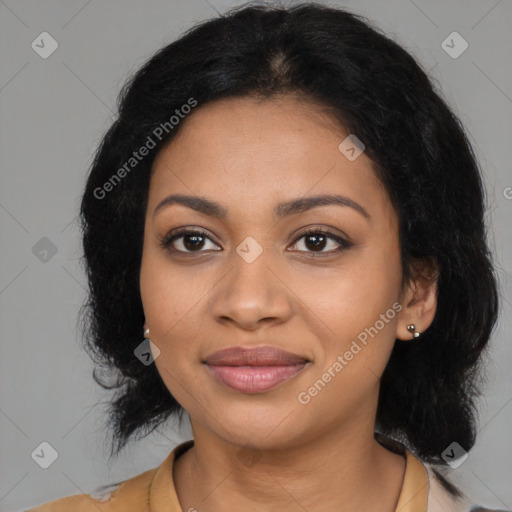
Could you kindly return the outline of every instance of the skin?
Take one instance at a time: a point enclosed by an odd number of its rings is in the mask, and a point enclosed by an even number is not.
[[[269,100],[227,99],[199,107],[183,121],[176,138],[156,156],[150,184],[140,279],[141,296],[151,340],[161,351],[155,362],[165,385],[190,416],[195,445],[176,460],[173,475],[182,510],[215,511],[240,510],[249,511],[395,511],[404,476],[405,459],[380,446],[373,438],[380,380],[396,338],[412,340],[406,326],[413,322],[420,333],[433,321],[436,305],[436,284],[417,277],[402,285],[397,215],[365,152],[351,162],[337,148],[349,133],[312,105],[288,95]],[[234,391],[215,381],[202,361],[212,352],[236,345],[272,345],[305,357],[311,362],[296,377],[266,392],[252,395]],[[299,403],[298,395],[312,386],[364,330],[373,325],[396,302],[403,307],[308,404]],[[340,194],[356,202],[368,212],[368,218],[352,207],[335,205],[318,207],[280,219],[274,215],[273,208],[279,202],[321,194]],[[176,203],[153,212],[162,199],[176,193],[204,197],[220,203],[228,212],[222,220]],[[195,227],[208,232],[203,245],[191,245],[187,237],[174,240],[174,253],[159,242],[172,228]],[[339,243],[329,238],[316,250],[309,237],[300,236],[309,227],[321,228],[352,242],[352,246],[336,253]],[[264,251],[250,264],[235,250],[250,235]],[[240,452],[253,456],[253,463],[243,463]]]

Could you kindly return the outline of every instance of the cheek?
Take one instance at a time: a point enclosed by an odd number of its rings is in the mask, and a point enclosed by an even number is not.
[[[382,371],[387,361],[396,336],[396,325],[398,312],[401,308],[398,302],[401,279],[401,267],[399,251],[391,247],[375,245],[354,254],[339,271],[321,279],[312,280],[298,292],[308,298],[308,305],[314,314],[309,316],[313,321],[313,315],[329,328],[322,342],[325,359],[322,357],[321,366],[327,367],[341,355],[351,348],[354,341],[363,349],[352,359],[359,362],[350,364],[353,370],[361,365],[371,367],[377,374]],[[314,327],[314,331],[319,332],[319,325]]]
[[[159,347],[161,354],[157,361],[157,366],[160,370],[163,366],[173,372],[179,372],[180,367],[184,367],[185,361],[196,363],[199,359],[199,351],[198,344],[205,327],[205,317],[201,313],[204,308],[203,302],[207,301],[213,285],[208,278],[210,274],[206,272],[200,273],[191,266],[187,268],[181,268],[177,265],[171,263],[165,256],[165,251],[157,250],[149,250],[143,254],[140,276],[140,288],[145,318],[150,329],[150,339]]]
[[[401,277],[400,254],[368,247],[353,253],[340,268],[325,275],[316,274],[303,281],[301,296],[307,298],[308,304],[322,317],[339,327],[340,323],[359,324],[369,321],[373,322],[398,299]]]
[[[199,338],[197,319],[193,321],[194,313],[198,298],[204,294],[197,295],[202,291],[197,287],[199,283],[186,279],[183,274],[167,263],[161,261],[161,255],[156,256],[148,251],[144,255],[141,267],[140,280],[141,295],[145,317],[150,329],[150,339],[158,348],[160,352],[154,363],[166,387],[176,400],[183,406],[188,406],[189,394],[195,395],[200,392],[195,389],[194,372],[190,371],[189,366],[192,361],[196,362],[199,356],[194,352],[193,347],[197,347],[195,340]]]
[[[150,328],[151,339],[160,345],[167,337],[171,336],[173,327],[186,313],[186,305],[190,302],[187,297],[190,292],[190,288],[183,285],[177,272],[173,272],[171,267],[154,249],[144,249],[140,275],[140,289],[145,318]]]

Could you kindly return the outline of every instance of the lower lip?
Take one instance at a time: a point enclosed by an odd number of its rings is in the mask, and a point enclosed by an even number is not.
[[[206,365],[215,376],[223,383],[232,389],[249,394],[255,394],[269,390],[284,382],[289,380],[302,371],[307,362],[295,365],[271,366],[214,366]]]

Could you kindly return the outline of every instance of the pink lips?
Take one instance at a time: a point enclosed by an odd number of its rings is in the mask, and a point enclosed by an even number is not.
[[[308,361],[303,357],[269,346],[250,348],[234,347],[219,351],[207,357],[205,362],[208,368],[218,380],[233,389],[249,394],[254,394],[266,391],[273,388],[279,384],[290,379],[299,373],[304,368]]]

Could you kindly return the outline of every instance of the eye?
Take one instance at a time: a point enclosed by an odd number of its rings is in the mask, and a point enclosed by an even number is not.
[[[309,253],[313,257],[338,253],[351,247],[351,243],[336,235],[328,231],[318,228],[314,228],[302,233],[295,241],[292,247],[302,246],[306,249],[299,249],[299,252]],[[174,253],[200,253],[209,249],[207,245],[209,241],[214,247],[216,246],[206,232],[201,230],[184,229],[177,231],[172,231],[159,240],[162,247]],[[331,250],[323,250],[330,245],[335,245]],[[222,249],[210,248],[210,250],[221,251]],[[304,242],[298,243],[298,242],[304,239]]]
[[[317,252],[321,255],[328,255],[340,252],[351,247],[351,243],[336,235],[328,231],[318,228],[314,228],[307,231],[299,236],[294,243],[292,247],[302,246],[306,249],[299,249],[299,252],[304,252],[309,253],[315,257]],[[328,249],[330,244],[331,250],[323,251],[327,247]],[[303,240],[305,241],[299,243],[297,242]]]
[[[174,231],[169,233],[164,237],[160,241],[162,247],[172,252],[191,253],[198,252],[202,252],[207,240],[213,243],[204,231],[187,229],[176,232]]]

